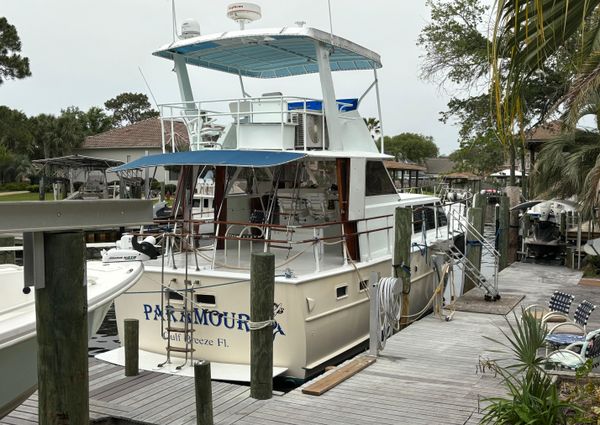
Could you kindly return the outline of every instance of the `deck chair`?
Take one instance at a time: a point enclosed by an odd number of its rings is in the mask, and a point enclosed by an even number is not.
[[[537,304],[530,305],[524,309],[524,313],[531,315],[544,323],[551,322],[563,322],[567,321],[571,305],[574,299],[574,295],[559,291],[555,291],[548,302],[548,306],[544,306]]]
[[[585,300],[581,302],[575,311],[573,321],[569,320],[555,325],[550,329],[548,334],[546,337],[546,342],[552,346],[557,347],[579,343],[585,340],[586,336],[586,328],[589,317],[596,307],[596,306]]]
[[[582,366],[590,359],[592,359],[592,368],[597,367],[600,363],[600,329],[588,333],[583,341],[578,342],[571,344],[565,348],[557,350],[549,354],[546,359],[557,367],[571,369],[575,370]]]

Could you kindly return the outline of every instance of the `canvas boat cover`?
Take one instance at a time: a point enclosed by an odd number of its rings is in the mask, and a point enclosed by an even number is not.
[[[109,169],[109,171],[116,172],[144,168],[163,166],[204,165],[245,167],[254,168],[262,168],[280,165],[300,159],[307,155],[301,152],[277,151],[237,150],[201,150],[199,151],[178,152],[146,156],[137,159],[126,164]]]

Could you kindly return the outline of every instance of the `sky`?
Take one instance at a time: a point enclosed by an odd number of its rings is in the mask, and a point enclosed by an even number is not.
[[[84,110],[92,106],[102,106],[105,101],[123,92],[141,92],[150,95],[138,68],[141,68],[158,103],[176,102],[180,100],[175,75],[170,61],[152,56],[152,52],[172,41],[171,0],[0,0],[0,14],[16,27],[22,42],[22,53],[30,59],[32,76],[23,80],[8,81],[0,86],[0,103],[32,115],[43,113],[59,114],[60,110],[72,105]],[[379,72],[384,133],[388,136],[410,131],[433,137],[442,154],[448,154],[458,148],[458,128],[438,122],[439,112],[445,110],[449,96],[432,83],[422,81],[418,78],[422,52],[416,45],[417,36],[430,17],[424,0],[331,0],[333,32],[380,54],[384,66]],[[329,31],[327,0],[254,0],[262,9],[262,19],[247,26],[252,28],[289,26],[304,20],[307,26]],[[238,25],[226,17],[227,0],[176,0],[177,19],[179,24],[186,18],[198,19],[203,34],[236,30]],[[237,76],[193,67],[189,70],[196,101],[241,97]],[[312,75],[271,80],[245,79],[245,90],[253,95],[276,91],[292,96],[321,97],[317,73]],[[337,98],[360,97],[372,82],[373,73],[368,71],[333,73]],[[361,105],[360,112],[363,117],[377,117],[376,97],[373,89]]]

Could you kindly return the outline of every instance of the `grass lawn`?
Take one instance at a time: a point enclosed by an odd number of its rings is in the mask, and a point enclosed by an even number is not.
[[[26,193],[16,194],[10,195],[0,196],[0,202],[7,201],[35,201],[39,200],[39,194],[37,193],[30,192]],[[46,193],[46,200],[52,200],[53,198],[52,193]]]

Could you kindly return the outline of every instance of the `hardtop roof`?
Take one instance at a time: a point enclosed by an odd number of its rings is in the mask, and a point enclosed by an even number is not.
[[[332,71],[355,70],[370,70],[382,67],[380,56],[374,52],[348,40],[314,28],[294,27],[285,27],[281,28],[238,30],[183,39],[162,47],[152,54],[172,60],[175,54],[182,55],[188,64],[229,73],[258,78],[277,78],[318,72],[315,43],[322,43],[331,50],[330,63]]]

